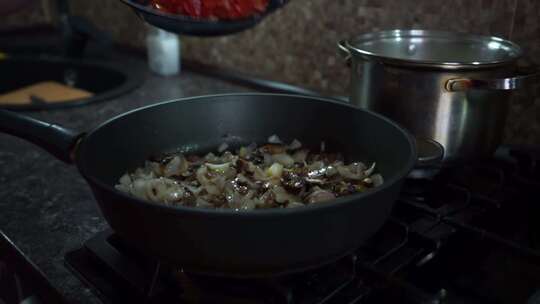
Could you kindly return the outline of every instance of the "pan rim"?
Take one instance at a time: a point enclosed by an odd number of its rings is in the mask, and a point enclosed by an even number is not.
[[[398,182],[402,181],[413,168],[417,160],[417,154],[413,137],[408,131],[392,120],[380,114],[353,106],[330,98],[304,95],[248,92],[249,93],[233,93],[202,95],[169,100],[137,108],[113,117],[105,121],[87,133],[81,141],[77,150],[75,159],[77,167],[82,176],[92,185],[96,185],[101,189],[115,194],[125,200],[140,204],[150,208],[158,208],[161,212],[179,213],[202,216],[215,216],[224,217],[228,216],[241,217],[271,217],[277,215],[292,215],[302,213],[308,213],[324,211],[329,208],[334,208],[355,202],[371,195],[375,195],[394,186]],[[86,169],[82,163],[86,140],[92,136],[97,132],[113,122],[137,112],[151,108],[179,102],[197,102],[197,100],[220,97],[228,97],[231,96],[256,96],[289,97],[301,99],[307,99],[319,102],[323,102],[339,106],[348,108],[352,110],[366,112],[384,121],[400,132],[408,142],[411,152],[408,160],[393,177],[387,180],[380,186],[365,192],[339,197],[330,201],[319,204],[313,204],[302,207],[294,208],[282,208],[258,209],[246,211],[238,211],[230,209],[208,209],[192,207],[176,206],[171,206],[155,203],[132,196],[118,190],[113,186],[109,185],[93,175],[87,174]]]

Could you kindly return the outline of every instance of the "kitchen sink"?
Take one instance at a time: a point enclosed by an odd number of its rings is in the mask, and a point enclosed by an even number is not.
[[[144,79],[145,69],[143,61],[139,59],[124,57],[118,60],[106,59],[93,60],[88,58],[74,59],[52,55],[43,55],[31,56],[27,55],[17,56],[6,55],[0,62],[0,95],[24,87],[38,83],[47,82],[54,82],[68,87],[82,90],[92,93],[92,96],[53,102],[48,102],[33,97],[29,103],[21,104],[14,104],[8,103],[0,104],[0,107],[15,110],[34,110],[78,106],[94,102],[106,100],[125,93],[139,86]]]

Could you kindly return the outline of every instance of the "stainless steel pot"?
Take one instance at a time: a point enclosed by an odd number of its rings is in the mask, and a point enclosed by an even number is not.
[[[339,46],[351,60],[350,102],[361,107],[381,113],[398,122],[408,129],[418,138],[434,140],[442,145],[445,151],[443,162],[447,164],[456,161],[467,160],[490,155],[500,143],[508,109],[511,91],[522,86],[533,75],[517,76],[516,61],[523,55],[520,47],[512,42],[498,38],[450,32],[417,30],[392,30],[361,35],[350,40],[340,42]]]

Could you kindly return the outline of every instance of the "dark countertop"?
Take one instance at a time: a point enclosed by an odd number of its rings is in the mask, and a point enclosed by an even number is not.
[[[89,188],[74,166],[69,166],[54,158],[39,148],[16,138],[0,134],[0,229],[42,270],[52,283],[70,301],[82,303],[101,303],[91,293],[64,265],[64,253],[79,247],[94,234],[107,228],[107,224],[100,215]],[[138,107],[180,97],[232,92],[244,92],[250,89],[188,72],[182,72],[180,76],[169,78],[158,77],[149,73],[145,82],[140,88],[126,95],[107,101],[75,108],[35,112],[28,112],[33,117],[79,130],[88,130],[112,117]]]

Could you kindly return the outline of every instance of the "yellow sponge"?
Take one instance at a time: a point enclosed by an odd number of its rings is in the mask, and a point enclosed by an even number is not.
[[[61,102],[91,97],[94,94],[88,91],[72,87],[53,81],[44,81],[20,88],[0,95],[0,104],[9,104],[20,105],[29,104],[36,100],[48,103]]]

